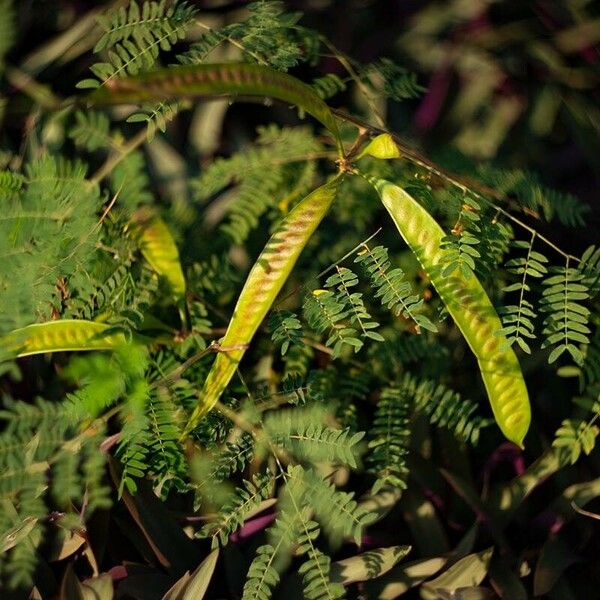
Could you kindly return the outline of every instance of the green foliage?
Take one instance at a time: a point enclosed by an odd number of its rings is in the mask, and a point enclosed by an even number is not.
[[[338,583],[331,583],[330,576],[331,559],[317,548],[310,548],[308,551],[308,560],[299,568],[299,572],[303,577],[304,588],[303,592],[305,598],[313,600],[320,598],[327,598],[336,599],[345,597],[345,592],[343,586]]]
[[[398,101],[419,97],[426,89],[418,83],[416,74],[396,64],[393,60],[384,57],[375,62],[368,65],[363,69],[363,76],[370,85],[377,89],[379,87],[373,82],[378,77],[383,79],[383,93],[392,99]]]
[[[93,588],[106,574],[78,583],[76,573],[129,565],[118,593],[144,598],[134,579],[151,581],[154,595],[201,594],[189,584],[201,573],[204,597],[268,598],[290,593],[308,598],[395,597],[444,570],[420,592],[453,595],[486,594],[490,585],[505,597],[539,596],[547,550],[542,550],[533,578],[520,577],[528,565],[506,561],[506,527],[527,527],[527,513],[540,514],[540,491],[533,511],[519,506],[543,480],[552,493],[553,544],[569,526],[583,557],[592,531],[583,518],[574,521],[570,505],[582,506],[598,496],[594,456],[598,427],[600,249],[590,246],[579,261],[557,246],[548,220],[576,228],[588,223],[588,207],[570,195],[555,193],[526,171],[471,164],[463,181],[394,139],[376,156],[360,158],[370,174],[403,184],[448,230],[442,276],[480,277],[495,304],[505,304],[501,332],[484,331],[483,346],[497,333],[529,355],[523,366],[538,415],[526,455],[502,445],[489,411],[475,401],[484,395],[465,342],[441,308],[413,254],[382,221],[376,198],[353,173],[367,137],[353,137],[355,117],[334,113],[345,141],[343,158],[329,135],[308,126],[264,125],[251,141],[252,122],[229,121],[216,160],[204,155],[199,165],[187,150],[200,137],[190,98],[145,103],[135,111],[86,107],[84,101],[50,112],[36,82],[14,84],[1,102],[11,120],[0,154],[0,337],[21,326],[63,318],[105,323],[132,343],[106,351],[50,354],[11,360],[0,347],[0,587],[27,596]],[[115,81],[168,63],[205,64],[214,50],[225,45],[249,62],[285,72],[301,65],[301,75],[324,100],[343,92],[345,105],[365,94],[368,119],[377,118],[379,99],[406,100],[422,94],[421,78],[386,57],[365,65],[342,55],[281,2],[255,1],[228,15],[226,6],[209,7],[208,26],[198,3],[161,0],[112,4],[88,35],[97,42],[92,55],[84,38],[73,39],[55,56],[56,45],[22,58],[19,38],[14,65],[47,83],[58,65],[77,79],[88,63],[95,77],[78,85],[115,93]],[[306,194],[339,171],[347,172],[335,203],[302,251],[279,297],[249,343],[223,342],[245,278],[265,240]],[[174,298],[141,253],[132,222],[140,205],[169,222],[183,267],[185,292]],[[185,429],[218,354],[222,361],[241,349],[247,354],[216,405],[191,432]],[[19,4],[0,0],[0,72],[24,19],[13,15]],[[572,392],[532,341],[541,336],[552,366],[566,352],[578,366],[562,365],[559,374],[580,378],[573,414],[560,400]],[[198,567],[209,540],[222,554],[228,577],[218,581]],[[398,565],[397,546],[361,551],[362,545],[414,544],[415,563]],[[298,233],[293,227],[268,258],[271,267]],[[581,572],[557,574],[555,596]],[[474,518],[487,521],[484,536],[470,528]],[[509,472],[522,456],[528,466],[522,475]],[[43,83],[63,93],[72,82],[67,76],[58,85]],[[480,549],[492,541],[498,548],[493,559]],[[549,452],[537,455],[559,424]],[[214,76],[250,76],[222,69]],[[380,133],[357,119],[361,132]],[[553,396],[552,410],[544,411],[544,397]],[[252,301],[260,302],[265,288],[257,287]],[[550,477],[565,464],[573,464],[558,477]],[[332,59],[342,71],[326,72]],[[309,210],[298,225],[311,225]],[[270,103],[257,112],[262,122]]]
[[[112,193],[117,196],[119,205],[132,209],[151,202],[152,196],[148,188],[149,180],[145,168],[145,163],[142,155],[139,151],[135,151],[128,154],[113,170],[110,175],[110,185]]]
[[[302,336],[302,325],[295,314],[289,311],[276,311],[271,314],[269,321],[269,328],[272,333],[272,340],[274,344],[280,347],[282,356],[286,354],[291,344],[300,344]]]
[[[252,459],[254,452],[254,440],[250,434],[246,433],[242,433],[236,442],[227,441],[224,445],[213,458],[213,470],[211,474],[211,478],[217,481],[222,481],[229,478],[234,474],[242,471]]]
[[[407,485],[406,480],[409,472],[406,462],[406,457],[408,453],[408,443],[410,438],[409,419],[412,400],[404,389],[389,388],[382,391],[376,410],[372,426],[370,430],[369,451],[367,458],[368,470],[378,478],[373,485],[373,493],[378,493],[382,488],[391,487],[405,489]]]
[[[136,1],[132,1],[127,8],[121,7],[100,18],[99,23],[105,31],[95,46],[94,52],[106,52],[107,62],[97,63],[90,68],[99,81],[92,79],[87,79],[79,83],[79,88],[95,88],[114,78],[128,74],[133,75],[154,65],[161,50],[168,51],[179,40],[183,38],[195,14],[196,10],[185,2],[168,3],[164,0],[156,1],[145,0],[141,7]]]
[[[364,436],[363,432],[351,434],[348,430],[333,428],[319,423],[318,415],[323,416],[323,409],[317,406],[309,409],[292,409],[269,413],[265,418],[264,427],[270,438],[282,446],[294,456],[300,460],[304,460],[316,463],[326,461],[349,465],[356,468],[357,464],[358,443]]]
[[[105,458],[96,450],[104,432],[101,426],[78,433],[76,421],[72,419],[69,400],[55,403],[39,398],[33,404],[18,400],[5,399],[3,409],[0,413],[3,429],[0,435],[0,493],[5,508],[0,513],[0,529],[4,535],[8,529],[29,524],[15,544],[9,546],[0,563],[4,576],[11,587],[31,586],[32,573],[37,563],[36,551],[43,541],[46,530],[47,502],[66,513],[63,518],[74,517],[74,506],[79,505],[88,514],[99,508],[106,508],[110,505],[109,492],[103,481]]]
[[[284,477],[286,482],[280,501],[280,509],[276,523],[268,531],[276,542],[259,549],[258,554],[250,568],[244,592],[245,598],[270,596],[270,588],[279,580],[278,571],[289,561],[291,548],[295,546],[295,554],[304,559],[299,572],[303,575],[304,589],[304,596],[312,598],[336,598],[343,597],[343,587],[339,584],[332,583],[330,579],[330,560],[314,545],[320,532],[318,523],[310,518],[312,501],[307,496],[307,491],[304,485],[304,478],[308,473],[300,466],[288,469]]]
[[[541,310],[546,313],[543,332],[546,336],[542,347],[555,346],[548,358],[549,363],[554,363],[566,350],[574,360],[580,366],[583,362],[583,352],[574,343],[588,345],[591,331],[587,325],[591,311],[580,303],[589,298],[588,288],[584,281],[584,275],[577,269],[568,266],[553,269],[556,274],[545,279]]]
[[[582,226],[585,222],[585,217],[591,208],[570,194],[564,194],[546,187],[542,185],[536,175],[524,171],[520,169],[504,170],[487,165],[478,168],[478,173],[482,180],[500,193],[516,198],[523,209],[536,212],[541,212],[547,221],[556,219],[563,224],[572,227]]]
[[[344,298],[338,298],[336,294],[329,290],[314,290],[311,294],[307,294],[303,307],[304,316],[309,325],[315,332],[327,334],[325,345],[332,348],[334,357],[339,356],[347,345],[357,353],[364,344],[359,338],[357,330],[345,322],[353,311],[345,305]]]
[[[398,267],[390,269],[391,265],[388,256],[388,250],[381,245],[371,249],[368,245],[364,245],[354,261],[361,264],[371,279],[371,285],[377,290],[375,296],[396,315],[414,322],[419,332],[421,328],[434,332],[438,329],[422,312],[423,307],[423,299],[412,293],[412,286],[406,279],[404,272]]]
[[[10,200],[16,194],[20,192],[26,182],[26,178],[21,174],[8,171],[2,171],[0,174],[0,197],[4,200]]]
[[[204,201],[235,184],[234,194],[229,193],[230,199],[225,223],[221,227],[222,231],[237,243],[242,243],[259,224],[260,219],[267,211],[274,211],[278,208],[285,212],[295,201],[300,199],[314,182],[314,165],[308,156],[323,149],[306,128],[281,128],[273,125],[259,128],[257,141],[253,146],[227,159],[216,159],[193,183],[197,201]],[[307,160],[306,168],[301,164]]]
[[[377,357],[379,370],[378,377],[390,380],[395,378],[398,372],[404,368],[421,369],[426,373],[431,372],[438,374],[442,373],[449,362],[448,355],[448,349],[436,343],[436,338],[427,334],[417,335],[407,335],[406,332],[387,335],[381,349],[372,346],[369,354]]]
[[[177,56],[183,64],[198,64],[204,62],[213,50],[226,41],[234,44],[243,49],[245,61],[267,65],[284,72],[302,62],[316,60],[320,42],[315,32],[298,24],[301,13],[285,13],[285,4],[279,1],[259,0],[248,4],[248,13],[246,19],[217,29],[208,28],[199,40],[193,43],[185,54]]]
[[[159,61],[160,51],[169,52],[176,43],[185,37],[187,31],[192,25],[197,9],[186,2],[174,2],[146,0],[140,5],[134,0],[127,7],[122,6],[99,18],[99,23],[105,31],[94,47],[94,53],[103,53],[106,57],[106,62],[95,63],[90,69],[97,79],[84,79],[77,86],[84,89],[95,89],[104,85],[110,85],[112,80],[128,75],[133,75],[151,68]],[[157,131],[165,131],[167,123],[174,118],[180,107],[179,102],[161,102],[142,106],[142,110],[129,116],[127,122],[144,122],[147,126],[148,141],[152,139]]]
[[[568,459],[571,464],[576,463],[582,454],[588,455],[594,450],[598,433],[598,427],[591,423],[583,420],[565,419],[556,433],[556,437],[553,441],[553,447],[559,448],[563,448],[568,451]]]
[[[128,117],[127,122],[134,123],[141,122],[146,124],[147,128],[147,137],[148,141],[152,141],[157,131],[165,133],[168,123],[174,119],[178,113],[182,105],[180,102],[160,102],[155,104],[144,104],[139,112],[137,112]]]
[[[339,492],[334,485],[330,484],[312,471],[303,471],[302,476],[302,481],[305,492],[310,500],[310,505],[314,509],[315,517],[328,537],[331,543],[338,546],[345,538],[352,538],[357,545],[361,545],[363,530],[373,519],[373,515],[369,513],[354,500],[354,493]]]
[[[129,331],[137,330],[144,320],[144,312],[153,303],[158,291],[158,281],[148,269],[142,269],[137,278],[133,278],[129,260],[118,266],[115,271],[100,275],[96,284],[87,282],[79,288],[67,302],[65,308],[65,314],[73,317],[90,319],[99,314],[109,323]],[[101,281],[105,275],[106,279]]]
[[[596,328],[589,345],[585,349],[585,359],[583,369],[577,371],[581,378],[580,385],[581,389],[594,388],[592,387],[600,381],[600,329]]]
[[[189,290],[197,296],[201,298],[219,301],[223,299],[230,299],[240,279],[240,275],[226,254],[211,254],[200,262],[194,263],[187,272],[187,285]]]
[[[535,339],[534,326],[534,321],[537,316],[533,304],[525,298],[525,294],[530,292],[531,288],[527,280],[531,278],[541,279],[545,277],[548,272],[546,265],[549,261],[542,253],[533,250],[533,238],[529,243],[522,241],[514,241],[513,246],[519,249],[525,249],[527,253],[525,257],[511,259],[505,264],[507,271],[517,276],[519,281],[505,287],[504,291],[508,293],[513,292],[519,292],[519,305],[508,305],[503,308],[502,319],[504,326],[498,335],[505,335],[509,344],[517,343],[524,352],[531,354],[531,349],[528,342],[523,338]]]
[[[3,259],[0,268],[0,287],[2,294],[0,317],[0,333],[49,317],[52,306],[57,304],[55,285],[60,278],[68,280],[68,286],[76,287],[94,260],[94,246],[100,237],[95,214],[102,204],[99,188],[86,179],[87,168],[83,163],[45,155],[26,164],[23,174],[4,173],[0,175],[4,188],[11,191],[0,225],[0,255]]]
[[[163,43],[166,50],[182,36],[178,29],[179,25],[188,21],[196,11],[185,2],[170,4],[162,0],[158,2],[145,0],[141,6],[134,0],[129,4],[128,9],[122,7],[98,18],[104,32],[94,48],[94,52],[98,53],[108,47],[112,47],[119,43],[133,38],[137,41],[158,41]],[[163,35],[169,42],[161,42]]]
[[[110,121],[105,113],[94,111],[76,111],[75,116],[76,123],[69,132],[69,135],[77,146],[83,148],[89,152],[93,152],[101,148],[103,149],[109,146],[111,142],[109,128],[110,130]]]
[[[584,282],[589,289],[592,296],[596,296],[600,291],[600,248],[593,246],[591,246],[586,249],[581,258],[581,262],[579,266],[580,271],[585,275]]]
[[[337,291],[337,297],[339,301],[346,304],[350,307],[349,322],[356,330],[360,332],[362,337],[378,341],[384,341],[384,339],[380,334],[373,330],[379,327],[379,323],[374,321],[365,306],[362,298],[363,294],[351,290],[359,284],[358,276],[349,269],[345,267],[336,266],[337,273],[328,278],[325,285],[328,288],[335,288]]]
[[[255,556],[249,568],[242,598],[245,600],[268,598],[271,596],[272,590],[279,582],[281,576],[273,566],[274,559],[277,549],[270,545],[264,545],[257,548]]]
[[[185,489],[187,470],[183,448],[181,444],[181,419],[177,419],[177,415],[181,408],[168,390],[159,387],[155,393],[151,393],[147,405],[146,413],[148,418],[147,425],[150,435],[148,446],[149,455],[147,460],[151,466],[150,473],[156,481],[156,487],[165,498],[170,488]]]
[[[476,260],[481,258],[481,254],[476,248],[480,243],[479,235],[481,231],[479,224],[480,219],[479,212],[481,208],[479,204],[471,198],[465,196],[458,220],[453,230],[453,234],[443,238],[441,247],[447,250],[444,260],[444,264],[441,273],[443,277],[448,277],[458,268],[467,279],[476,269]]]
[[[462,398],[459,394],[441,384],[428,380],[417,380],[407,373],[400,383],[400,387],[413,398],[415,410],[427,415],[431,423],[452,431],[457,438],[475,444],[479,441],[481,429],[490,425],[492,421],[477,415],[477,405],[470,400]]]
[[[260,506],[261,502],[269,497],[273,488],[273,477],[267,473],[263,475],[256,475],[252,481],[244,481],[244,487],[237,490],[233,493],[230,501],[221,507],[217,520],[207,525],[198,533],[198,537],[211,538],[213,547],[227,544],[229,536],[241,526],[249,514],[255,511]]]
[[[495,281],[495,277],[506,257],[515,234],[510,224],[502,221],[497,218],[494,213],[492,207],[485,207],[481,214],[481,217],[478,223],[479,231],[477,235],[479,242],[478,250],[481,256],[475,262],[475,273],[483,280],[491,284]]]
[[[131,494],[135,494],[138,488],[136,480],[144,477],[148,469],[149,457],[149,447],[153,441],[150,433],[148,419],[140,409],[127,415],[129,419],[124,423],[121,433],[121,440],[116,455],[123,467],[120,477],[119,496],[121,497],[126,489]]]
[[[336,75],[330,73],[320,77],[313,79],[312,86],[318,95],[325,100],[330,98],[341,92],[346,91],[346,83]]]
[[[296,24],[302,14],[298,13],[285,13],[283,2],[260,0],[249,4],[249,15],[246,21],[230,25],[222,34],[239,42],[242,46],[247,56],[252,60],[259,60],[279,70],[286,71],[297,64],[313,57],[319,43],[315,33]]]

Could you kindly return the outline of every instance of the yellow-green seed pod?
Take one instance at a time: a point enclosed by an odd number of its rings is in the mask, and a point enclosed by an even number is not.
[[[91,104],[105,104],[138,103],[182,97],[198,97],[232,95],[259,97],[271,97],[294,105],[305,111],[321,122],[334,136],[341,156],[343,150],[336,120],[328,105],[317,95],[313,88],[292,76],[262,65],[242,63],[221,63],[174,66],[124,78],[110,78],[100,87],[89,94],[85,100]]]
[[[226,333],[221,342],[222,352],[219,352],[200,393],[199,402],[186,426],[186,433],[195,427],[203,415],[211,410],[227,386],[253,337],[286,281],[303,249],[327,212],[336,195],[342,176],[338,175],[331,181],[315,190],[294,207],[271,237],[250,272],[238,300]]]
[[[0,339],[0,347],[9,354],[19,357],[51,352],[72,351],[109,350],[127,343],[125,335],[107,324],[84,320],[65,319],[30,325],[14,330]]]
[[[401,154],[399,149],[391,135],[386,133],[379,135],[370,141],[368,145],[361,151],[357,157],[359,159],[365,156],[371,156],[375,158],[388,160],[391,159],[400,158]]]
[[[145,207],[135,213],[128,228],[136,241],[143,256],[155,272],[166,280],[175,297],[180,298],[185,295],[186,285],[178,250],[173,237],[165,222],[150,209]]]
[[[495,334],[502,328],[501,322],[487,294],[477,277],[473,274],[467,277],[458,269],[444,277],[441,273],[446,251],[441,246],[444,231],[429,213],[403,189],[387,181],[370,179],[403,238],[417,257],[476,357],[496,421],[506,437],[522,447],[531,419],[531,412],[527,389],[517,357],[504,338]]]

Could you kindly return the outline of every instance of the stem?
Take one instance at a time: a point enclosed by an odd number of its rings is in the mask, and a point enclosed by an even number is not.
[[[565,345],[568,346],[569,344],[568,329],[568,295],[569,273],[569,258],[567,258],[565,268],[565,284],[564,307],[564,323]]]
[[[382,116],[379,112],[371,94],[368,88],[357,74],[348,58],[340,51],[325,37],[321,37],[321,42],[333,52],[333,55],[348,73],[364,96],[376,119],[381,127],[385,126],[385,122]]]
[[[525,286],[531,253],[533,248],[533,244],[537,233],[534,232],[531,238],[529,247],[524,268],[520,292],[517,317],[517,325],[516,338],[520,337],[521,316],[522,310],[522,305],[524,297]]]
[[[222,40],[228,42],[242,51],[251,56],[260,64],[264,66],[268,66],[268,62],[263,58],[259,55],[251,51],[238,41],[231,37],[226,35],[219,31],[218,32],[208,25],[196,19],[196,24],[200,27],[212,33],[218,33],[218,35],[222,37]]]
[[[56,111],[65,108],[62,99],[55,95],[49,87],[39,83],[29,74],[16,67],[11,67],[7,66],[5,72],[7,80],[16,88],[21,91],[35,102],[45,109],[52,111]]]
[[[132,152],[146,141],[147,131],[144,127],[115,153],[108,157],[104,163],[89,180],[91,184],[97,184],[112,172],[115,167]]]

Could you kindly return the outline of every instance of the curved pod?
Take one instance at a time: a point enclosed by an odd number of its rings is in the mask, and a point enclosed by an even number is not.
[[[432,216],[413,198],[401,188],[385,180],[369,179],[381,197],[382,202],[394,221],[400,233],[423,267],[477,359],[496,422],[506,437],[521,447],[532,417],[527,390],[518,360],[512,348],[508,347],[503,337],[495,335],[502,327],[500,320],[482,285],[474,274],[467,278],[458,270],[445,277],[441,275],[441,267],[446,251],[440,247],[445,233]]]
[[[227,386],[253,337],[286,281],[303,249],[330,207],[336,194],[343,175],[338,175],[331,181],[315,190],[294,207],[286,217],[267,243],[251,270],[239,297],[226,333],[221,342],[222,351],[219,352],[200,393],[199,403],[193,412],[186,427],[186,433],[195,427],[203,415],[210,411]]]
[[[0,345],[11,354],[20,357],[51,352],[70,351],[108,350],[127,343],[127,339],[123,333],[114,331],[114,327],[107,324],[84,320],[65,319],[30,325],[13,331],[0,339]]]
[[[135,103],[184,97],[227,95],[270,97],[295,105],[304,110],[322,123],[333,135],[341,151],[340,138],[335,118],[329,107],[314,91],[311,87],[289,75],[261,65],[242,63],[221,63],[217,64],[185,65],[168,67],[131,77],[110,79],[101,87],[91,93],[86,99],[91,104],[112,104]]]
[[[155,272],[166,280],[175,297],[180,298],[185,294],[186,287],[185,280],[180,261],[178,249],[171,233],[165,222],[150,211],[143,209],[137,211],[128,227],[132,234],[143,256]]]

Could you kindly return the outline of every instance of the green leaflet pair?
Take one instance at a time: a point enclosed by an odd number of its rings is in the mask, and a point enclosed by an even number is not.
[[[494,334],[501,329],[500,321],[485,291],[475,276],[466,277],[457,271],[443,278],[439,266],[445,255],[440,243],[444,233],[433,217],[402,189],[387,181],[371,180],[400,233],[421,263],[478,360],[484,382],[496,420],[507,438],[521,446],[530,422],[529,400],[518,360],[503,338]],[[343,173],[310,194],[293,209],[270,239],[250,273],[241,293],[218,355],[199,395],[199,400],[185,430],[190,432],[204,414],[213,408],[231,379],[250,342],[284,284],[301,252],[333,202]],[[234,94],[271,97],[295,104],[319,120],[333,134],[341,154],[342,149],[335,119],[329,108],[309,87],[292,77],[257,65],[223,64],[175,67],[131,78],[115,80],[88,96],[88,102],[101,104],[138,103],[142,101],[187,96]],[[385,134],[373,140],[359,156],[368,155],[383,159],[398,158],[400,154],[390,135]],[[18,334],[30,349],[27,353],[64,350],[106,349],[83,339],[66,347],[51,343],[44,347],[37,337],[33,346],[27,340],[27,327]],[[182,293],[185,285],[173,266],[176,255],[172,248],[166,252],[173,290]],[[52,323],[30,328],[49,326],[58,330],[59,326]]]

